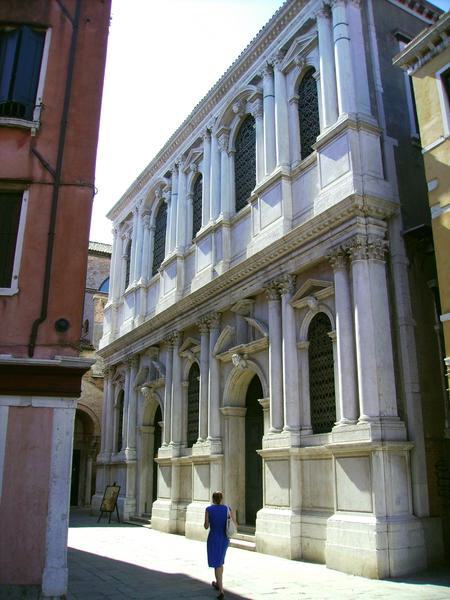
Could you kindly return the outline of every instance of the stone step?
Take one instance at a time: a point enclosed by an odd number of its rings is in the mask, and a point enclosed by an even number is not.
[[[237,535],[230,540],[230,547],[237,548],[249,551],[256,551],[256,544],[253,536],[253,540],[246,539],[252,536],[245,536],[241,534],[235,534]]]
[[[129,519],[126,522],[134,525],[138,525],[144,527],[151,528],[151,520],[148,515],[143,516],[139,515],[130,515]]]

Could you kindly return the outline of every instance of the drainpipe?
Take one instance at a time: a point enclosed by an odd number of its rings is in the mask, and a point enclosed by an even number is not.
[[[53,178],[54,179],[46,255],[44,280],[40,315],[33,323],[31,330],[28,347],[28,356],[33,358],[39,326],[45,321],[47,317],[52,261],[55,233],[55,228],[59,195],[61,183],[61,176],[67,126],[68,114],[70,102],[78,34],[81,8],[81,0],[76,0],[75,15],[73,18],[60,0],[56,0],[64,14],[72,24],[72,35],[68,62],[66,83],[64,97],[63,109],[61,118],[57,157]]]

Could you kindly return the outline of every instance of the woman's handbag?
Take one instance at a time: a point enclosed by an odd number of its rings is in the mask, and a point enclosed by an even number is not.
[[[237,527],[235,523],[231,517],[231,511],[229,506],[227,506],[227,519],[226,530],[226,534],[228,538],[232,538],[237,532]]]

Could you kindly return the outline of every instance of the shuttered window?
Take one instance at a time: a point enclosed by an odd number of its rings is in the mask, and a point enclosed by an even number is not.
[[[189,448],[197,441],[199,433],[199,381],[200,373],[198,364],[194,363],[191,367],[189,372],[188,383],[188,421],[187,442]]]
[[[318,103],[317,84],[314,77],[315,69],[311,68],[306,73],[301,81],[298,92],[299,100],[298,106],[299,114],[300,139],[301,145],[301,158],[304,159],[313,152],[312,146],[316,141],[316,139],[320,132],[319,112]]]
[[[156,275],[160,266],[164,259],[165,255],[165,244],[167,220],[167,208],[164,201],[160,206],[157,213],[155,221],[154,243],[153,256],[152,275]]]
[[[0,27],[0,117],[7,117],[32,120],[36,101],[36,97],[45,38],[45,32],[36,30],[24,25],[20,27]]]
[[[330,320],[325,313],[318,313],[311,321],[308,332],[309,350],[308,348],[311,415],[313,434],[330,432],[336,421],[336,407],[335,392],[333,346],[329,334],[332,328]]]
[[[255,119],[249,114],[242,123],[236,136],[235,149],[235,207],[236,213],[245,207],[256,184],[256,140]]]
[[[22,192],[16,193],[0,192],[0,288],[10,288],[12,283],[14,261],[16,252],[17,240],[22,200]]]
[[[202,177],[203,176],[199,175],[196,180],[193,189],[193,195],[192,206],[193,212],[192,235],[193,240],[200,229],[202,224],[202,192],[203,194],[202,185]]]

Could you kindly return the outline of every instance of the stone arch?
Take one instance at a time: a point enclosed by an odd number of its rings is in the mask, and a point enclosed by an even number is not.
[[[158,393],[153,389],[151,393],[143,392],[142,393],[144,400],[144,407],[142,415],[142,426],[151,426],[154,422],[154,418],[158,408],[159,407],[164,418],[164,409],[163,402],[160,397]],[[147,387],[142,389],[148,389]]]
[[[311,309],[307,312],[302,321],[300,328],[300,341],[307,341],[308,337],[308,332],[310,324],[313,318],[320,312],[322,312],[326,314],[330,320],[332,328],[331,331],[334,332],[336,328],[335,318],[333,312],[324,304],[319,304],[315,310]]]
[[[230,130],[230,134],[236,131],[239,123],[249,112],[247,104],[259,91],[256,86],[248,85],[235,94],[218,116],[214,129],[217,131],[224,127]],[[230,135],[230,140],[232,139],[232,135]]]
[[[264,397],[269,397],[269,392],[268,381],[261,367],[254,361],[244,359],[246,363],[246,367],[236,366],[232,369],[226,381],[223,396],[223,406],[245,407],[246,395],[248,387],[255,374],[260,380],[263,391]]]
[[[92,424],[91,431],[92,435],[100,436],[100,423],[98,418],[95,412],[88,406],[79,401],[78,400],[77,407],[77,411],[80,411],[80,413],[84,413],[90,419]]]

